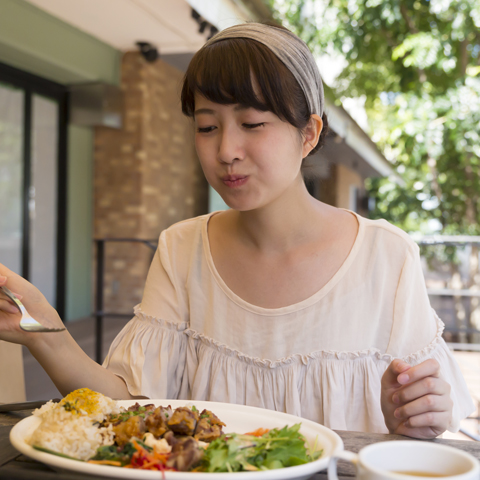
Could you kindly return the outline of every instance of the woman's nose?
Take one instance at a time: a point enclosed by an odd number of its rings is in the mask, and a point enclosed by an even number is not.
[[[240,136],[234,132],[228,131],[224,131],[221,136],[219,148],[218,153],[218,158],[220,162],[226,164],[230,164],[237,160],[240,160],[244,158],[244,150]]]

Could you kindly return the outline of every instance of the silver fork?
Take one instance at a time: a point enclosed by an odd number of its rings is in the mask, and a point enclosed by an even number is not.
[[[61,328],[52,328],[46,327],[42,325],[31,316],[18,298],[6,287],[2,286],[0,289],[14,302],[16,306],[19,310],[22,315],[20,323],[20,328],[25,331],[32,332],[59,332],[65,330],[65,327]]]

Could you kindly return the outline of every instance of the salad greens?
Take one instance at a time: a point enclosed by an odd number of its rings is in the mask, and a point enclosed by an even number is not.
[[[299,433],[300,423],[290,427],[286,426],[281,429],[272,429],[260,437],[252,435],[232,434],[225,435],[211,442],[204,454],[201,465],[194,470],[208,472],[228,472],[247,471],[268,470],[304,464],[317,459],[322,454],[322,450],[309,452],[305,446],[305,438]]]
[[[137,450],[133,443],[129,442],[121,447],[116,445],[104,446],[98,448],[95,456],[89,459],[95,461],[114,461],[118,462],[123,466],[131,463],[132,456]],[[153,449],[138,439],[135,439],[136,443],[148,452],[151,452]]]

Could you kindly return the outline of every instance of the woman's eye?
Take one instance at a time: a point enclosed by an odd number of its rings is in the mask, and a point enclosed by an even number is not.
[[[244,123],[243,126],[248,129],[253,129],[261,127],[265,125],[265,123],[263,122],[261,123],[252,124]]]
[[[208,133],[214,130],[217,127],[211,126],[207,126],[209,127],[198,127],[197,130],[198,133]]]

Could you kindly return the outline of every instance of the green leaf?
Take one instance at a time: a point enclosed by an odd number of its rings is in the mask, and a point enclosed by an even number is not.
[[[237,434],[225,435],[213,441],[206,450],[203,459],[201,470],[208,472],[218,472],[264,470],[276,469],[308,463],[322,455],[320,451],[310,455],[306,447],[304,437],[299,433],[300,423],[291,427],[287,426],[281,429],[273,429],[261,437]]]
[[[40,451],[54,455],[72,460],[83,462],[83,460],[60,453],[50,449],[34,445],[33,444],[33,448],[39,451]]]

